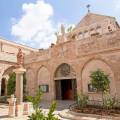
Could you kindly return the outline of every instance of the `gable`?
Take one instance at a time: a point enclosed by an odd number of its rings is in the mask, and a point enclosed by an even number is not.
[[[91,13],[88,13],[78,24],[76,27],[81,27],[88,26],[94,23],[99,22],[105,19],[116,19],[113,17],[102,15],[95,14]]]

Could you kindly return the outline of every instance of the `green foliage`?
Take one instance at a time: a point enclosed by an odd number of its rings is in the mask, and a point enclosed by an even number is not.
[[[71,32],[73,30],[73,26],[69,26],[67,29],[68,32]]]
[[[24,73],[23,76],[23,93],[27,92],[26,91],[26,80],[27,82],[26,77],[26,73]]]
[[[9,78],[7,86],[7,94],[9,95],[14,94],[15,90],[16,76],[16,75],[17,74],[13,73],[9,75]]]
[[[105,72],[99,69],[97,70],[92,72],[90,76],[91,80],[91,82],[93,85],[97,90],[97,91],[101,91],[104,92],[109,90],[109,83],[110,85],[109,75],[107,75],[104,73]]]
[[[49,110],[48,114],[46,116],[43,112],[42,109],[39,108],[40,103],[42,95],[42,94],[41,90],[38,90],[35,96],[36,97],[29,96],[27,97],[28,101],[32,102],[33,103],[33,107],[35,111],[34,114],[33,112],[31,116],[29,116],[29,120],[58,120],[58,118],[54,116],[56,115],[53,114],[56,108],[56,102],[52,102],[52,103]]]
[[[56,108],[56,104],[57,105],[55,101],[53,102],[51,103],[53,104],[51,104],[49,112],[46,118],[46,120],[57,120],[59,119],[55,117],[54,114],[53,114]]]
[[[42,91],[40,90],[38,90],[35,96],[36,97],[31,96],[27,96],[27,99],[28,101],[33,103],[33,108],[36,110],[40,109],[39,108],[39,104],[41,100],[42,95]]]
[[[77,104],[79,108],[83,108],[86,107],[86,106],[88,102],[88,95],[81,93],[77,95]]]
[[[33,115],[29,116],[28,115],[28,120],[46,120],[46,118],[43,113],[41,109],[39,109],[35,111],[36,112],[31,114]]]
[[[111,109],[118,105],[119,101],[116,99],[117,98],[112,96],[108,93],[107,92],[103,98],[103,107],[107,109]]]
[[[11,73],[10,75],[9,73],[9,77],[7,87],[7,94],[10,95],[15,93],[16,79],[16,74],[15,73]],[[26,83],[26,74],[24,72],[23,77],[23,92],[25,95]]]

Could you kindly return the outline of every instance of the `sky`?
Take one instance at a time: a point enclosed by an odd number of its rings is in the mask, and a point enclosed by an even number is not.
[[[0,0],[0,37],[4,38],[10,41],[12,41],[29,46],[35,48],[47,48],[49,47],[51,43],[55,43],[56,39],[55,32],[59,32],[60,30],[60,24],[64,24],[65,28],[66,28],[72,25],[75,25],[80,22],[81,19],[87,14],[87,10],[86,5],[90,4],[91,5],[90,10],[92,13],[107,15],[115,17],[120,24],[120,0]]]

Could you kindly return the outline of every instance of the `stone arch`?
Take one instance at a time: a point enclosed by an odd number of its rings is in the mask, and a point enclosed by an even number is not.
[[[93,57],[92,57],[84,63],[81,69],[81,75],[82,73],[82,72],[87,63],[88,63],[93,60],[99,60],[103,62],[110,67],[111,71],[112,69],[113,68],[109,65],[112,63],[104,58],[101,58],[103,57],[98,55]]]
[[[5,95],[6,97],[7,93],[7,86],[9,78],[9,75],[13,73],[13,69],[15,69],[15,66],[8,66],[10,67],[7,66],[5,70],[2,72],[1,77],[3,79],[0,79],[0,84],[1,82],[0,86],[1,84],[0,89],[0,95],[4,95],[3,96]]]
[[[50,73],[48,69],[44,66],[41,66],[38,71],[37,79],[38,87],[41,86],[45,85],[46,86],[48,87],[48,91],[43,94],[43,99],[49,100],[50,98],[50,94],[49,96],[51,89],[50,85],[51,87],[50,77]]]
[[[30,69],[27,69],[26,74],[26,81],[27,79],[26,84],[26,90],[27,94],[32,95],[34,95],[34,89],[35,85],[34,81],[35,83],[34,78],[34,70],[33,72],[32,68],[28,68]]]
[[[96,93],[96,94],[94,93],[92,94],[88,92],[88,85],[90,82],[90,77],[89,77],[91,72],[96,70],[99,69],[103,70],[106,74],[109,74],[110,82],[110,93],[113,95],[115,95],[116,91],[114,76],[114,74],[109,65],[104,61],[100,59],[92,59],[88,61],[84,66],[82,70],[82,75],[81,73],[82,77],[82,88],[83,92],[88,93],[92,99],[93,96],[95,100],[96,99],[99,98],[101,99],[100,95]]]
[[[72,77],[75,78],[76,78],[76,74],[75,70],[71,67],[72,66],[66,63],[63,63],[59,65],[58,66],[55,71],[54,75],[54,79],[58,79],[64,77],[62,78],[67,77],[71,77],[72,79]]]
[[[13,72],[13,69],[15,69],[15,66],[11,66],[7,68],[4,72],[2,76],[8,75]]]

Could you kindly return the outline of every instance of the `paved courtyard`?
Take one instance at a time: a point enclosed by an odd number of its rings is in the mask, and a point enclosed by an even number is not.
[[[8,117],[8,105],[6,104],[0,104],[0,120],[27,120],[27,116],[19,117],[12,118]],[[68,120],[66,119],[60,118],[58,114],[59,114],[60,111],[64,109],[68,109],[70,104],[73,104],[75,102],[71,101],[57,101],[57,110],[55,111],[55,115],[58,116],[59,119],[62,120]],[[47,113],[50,105],[50,102],[44,101],[41,102],[41,107],[45,113]]]
[[[71,119],[64,119],[59,116],[60,111],[62,115],[64,115],[65,118],[72,118],[71,120],[113,120],[115,119],[112,119],[111,117],[107,117],[109,118],[107,119],[101,117],[97,118],[91,117],[93,116],[89,117],[87,115],[83,117],[84,116],[80,116],[72,115],[65,111],[67,111],[68,111],[69,105],[73,104],[75,102],[71,101],[57,101],[57,108],[55,112],[55,115],[61,120],[69,120]],[[19,117],[12,118],[8,117],[8,105],[4,104],[0,104],[0,120],[27,120],[27,116]],[[50,102],[42,101],[41,103],[41,107],[46,115],[47,111],[48,112],[50,106]],[[115,120],[117,120],[120,120],[119,118]],[[64,111],[62,111],[63,109]]]

